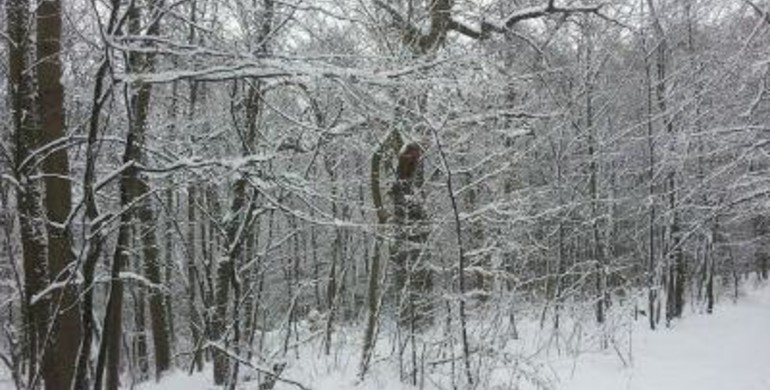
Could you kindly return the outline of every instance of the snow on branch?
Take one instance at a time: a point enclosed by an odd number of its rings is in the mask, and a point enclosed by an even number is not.
[[[518,23],[525,20],[534,19],[554,14],[564,15],[579,14],[598,14],[603,5],[602,3],[591,6],[569,6],[563,7],[555,5],[555,0],[549,0],[547,4],[538,6],[529,7],[515,11],[499,22],[482,21],[478,27],[473,27],[466,23],[455,18],[450,18],[448,22],[448,29],[455,31],[470,38],[479,40],[488,39],[492,33],[504,33]],[[392,6],[380,0],[375,0],[375,4],[388,13],[399,27],[412,31],[418,29],[414,26],[409,24],[400,12]]]
[[[493,110],[479,114],[471,115],[457,118],[447,121],[447,124],[452,126],[473,123],[479,123],[489,120],[506,119],[504,118],[517,119],[546,119],[554,117],[557,114],[551,113],[533,113],[516,110],[505,109],[503,110]]]
[[[503,22],[501,27],[508,29],[512,28],[517,23],[524,20],[543,17],[543,16],[551,14],[558,14],[567,15],[581,13],[597,13],[603,5],[601,4],[591,6],[559,7],[555,5],[555,1],[551,0],[544,6],[538,6],[526,8],[515,12],[509,15]]]
[[[243,78],[276,79],[280,78],[303,77],[341,79],[353,82],[360,82],[374,84],[390,85],[397,79],[447,62],[448,58],[440,58],[429,61],[423,61],[394,69],[382,71],[342,67],[318,62],[312,63],[302,59],[262,58],[236,61],[228,65],[221,65],[192,70],[176,70],[147,73],[128,73],[116,74],[115,78],[119,81],[128,84],[141,83],[149,84],[168,83],[180,80],[213,81],[219,81]]]
[[[162,293],[169,293],[168,288],[162,284],[156,283],[141,275],[131,272],[125,271],[119,272],[119,279],[124,282],[131,281],[145,287],[150,290],[155,290]]]
[[[296,381],[282,377],[281,375],[267,368],[261,367],[256,365],[250,361],[243,358],[236,353],[215,342],[208,342],[206,346],[220,351],[229,358],[255,371],[269,375],[277,380],[277,381],[291,385],[303,390],[311,390],[308,386]]]
[[[30,300],[30,304],[33,305],[39,302],[56,291],[60,290],[67,287],[83,284],[84,281],[81,275],[71,280],[64,280],[51,283],[42,290],[32,296]],[[118,279],[124,282],[132,282],[145,287],[150,290],[153,290],[165,294],[169,293],[168,288],[162,284],[154,283],[145,277],[136,273],[124,271],[125,272],[120,272]],[[111,280],[108,274],[107,275],[97,278],[96,283],[105,283]]]

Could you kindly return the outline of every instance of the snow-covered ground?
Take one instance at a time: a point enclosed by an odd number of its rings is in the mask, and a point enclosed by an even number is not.
[[[664,329],[654,332],[639,329],[632,335],[632,366],[625,368],[615,352],[583,354],[575,363],[574,370],[562,363],[556,370],[562,374],[559,390],[770,390],[770,288],[766,288],[748,293],[735,304],[728,301],[721,302],[713,315],[690,314],[671,329]]]
[[[541,353],[522,368],[542,377],[541,388],[553,390],[770,390],[770,287],[744,293],[736,305],[726,299],[717,306],[714,314],[710,315],[688,312],[685,318],[671,327],[650,331],[643,319],[632,325],[632,330],[616,330],[614,347],[611,342],[607,349],[571,354]],[[347,353],[337,353],[334,363],[305,358],[293,363],[286,376],[302,383],[315,390],[392,390],[413,388],[401,383],[396,369],[386,364],[377,365],[364,383],[356,382],[355,373],[359,355],[357,350]],[[207,374],[190,377],[183,375],[174,375],[155,385],[141,387],[142,390],[205,390],[214,389]],[[507,381],[513,386],[497,385],[498,389],[517,389],[514,384],[518,382],[522,389],[537,388],[533,380]],[[513,370],[491,370],[490,375],[503,375]],[[276,390],[297,389],[292,385],[278,384]],[[444,387],[426,382],[427,389],[438,389]],[[491,382],[505,383],[504,379]]]
[[[523,330],[514,356],[528,356],[525,364],[520,360],[507,366],[503,364],[483,370],[494,379],[477,388],[502,389],[591,390],[770,390],[770,285],[744,294],[736,305],[727,300],[721,301],[713,315],[689,313],[672,327],[650,332],[643,320],[616,328],[606,348],[567,353],[566,342],[561,353],[540,351],[534,355],[525,351],[545,341],[526,343],[527,329]],[[301,358],[289,362],[285,377],[299,382],[314,390],[380,390],[413,389],[400,382],[395,366],[384,361],[376,362],[363,384],[356,380],[356,371],[359,358],[356,336],[351,335],[327,358],[317,350],[299,354]],[[168,376],[158,383],[140,385],[138,390],[213,390],[209,372],[189,376],[179,372]],[[425,389],[452,388],[433,380],[426,380]],[[298,389],[292,385],[278,383],[274,390]],[[0,377],[0,390],[10,388],[10,382]],[[256,383],[245,384],[243,389],[257,389]],[[590,346],[592,342],[584,341],[581,345]]]

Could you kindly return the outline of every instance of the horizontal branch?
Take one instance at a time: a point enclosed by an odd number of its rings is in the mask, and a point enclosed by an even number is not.
[[[109,281],[119,280],[125,283],[132,282],[149,290],[153,290],[165,294],[171,293],[168,287],[159,283],[154,283],[145,277],[136,273],[123,271],[125,272],[120,272],[119,277],[114,279],[107,275],[97,277],[93,284],[103,284]],[[42,290],[33,295],[30,299],[30,305],[34,305],[51,295],[55,292],[74,285],[80,285],[84,283],[83,278],[79,276],[72,280],[65,280],[53,282],[48,285]],[[94,286],[85,286],[85,288],[90,288]]]
[[[563,7],[557,6],[553,0],[549,0],[547,4],[539,6],[535,6],[515,11],[499,22],[482,21],[477,28],[454,18],[450,18],[447,28],[470,38],[478,40],[488,39],[492,33],[497,33],[501,34],[511,29],[518,23],[527,20],[539,18],[549,15],[556,14],[562,15],[581,14],[598,14],[603,4],[588,6]],[[388,13],[399,27],[411,31],[417,31],[416,27],[408,23],[398,10],[381,0],[374,0],[375,4]]]
[[[447,57],[428,61],[423,61],[390,70],[378,71],[357,68],[336,66],[325,63],[310,63],[306,60],[300,59],[273,58],[237,60],[228,65],[213,66],[200,69],[188,70],[176,70],[147,73],[124,73],[115,75],[116,81],[131,84],[139,83],[150,84],[156,84],[169,83],[182,80],[211,81],[221,81],[244,78],[275,79],[303,77],[337,79],[364,83],[390,85],[399,78],[418,73],[422,70],[432,68],[448,61]]]
[[[527,8],[513,13],[506,18],[502,24],[505,29],[509,29],[519,22],[530,19],[539,18],[547,15],[554,14],[568,15],[582,13],[597,13],[604,4],[599,4],[594,6],[560,7],[556,6],[554,1],[549,1],[548,5]]]

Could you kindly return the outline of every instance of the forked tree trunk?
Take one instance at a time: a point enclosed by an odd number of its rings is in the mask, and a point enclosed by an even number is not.
[[[100,130],[100,118],[103,104],[111,93],[111,88],[104,94],[104,84],[109,64],[109,54],[106,50],[103,59],[96,73],[92,99],[92,105],[89,119],[86,152],[86,166],[83,181],[83,192],[85,212],[89,225],[89,232],[88,249],[83,267],[84,284],[82,288],[82,295],[81,319],[83,330],[82,341],[80,347],[73,386],[74,389],[88,388],[88,373],[91,360],[92,345],[96,326],[93,307],[94,303],[94,290],[92,286],[94,279],[96,267],[100,257],[105,236],[101,230],[102,224],[98,221],[100,214],[97,206],[95,185],[96,175],[96,162],[98,155],[98,134]],[[107,28],[108,33],[113,31],[119,9],[119,1],[113,0]]]

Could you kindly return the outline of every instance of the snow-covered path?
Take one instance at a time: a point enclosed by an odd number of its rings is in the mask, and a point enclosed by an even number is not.
[[[653,332],[647,330],[634,332],[633,340],[633,365],[625,369],[615,353],[585,354],[577,360],[575,370],[563,370],[559,390],[770,390],[770,288],[765,288],[741,298],[737,304],[721,301],[713,315],[689,315],[671,329],[665,329]]]

